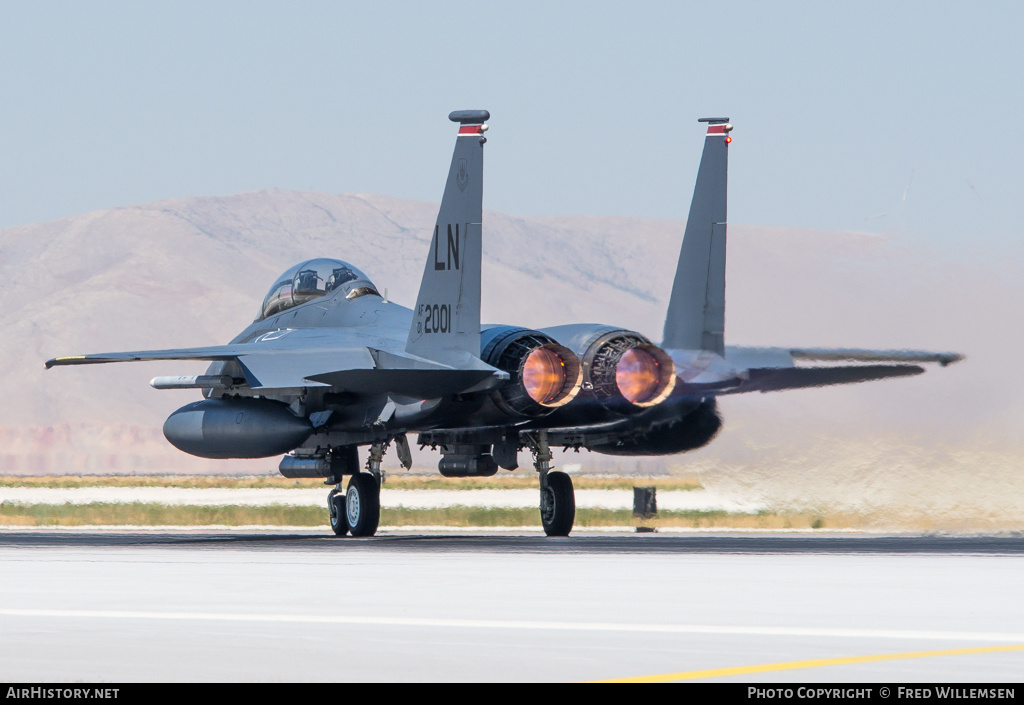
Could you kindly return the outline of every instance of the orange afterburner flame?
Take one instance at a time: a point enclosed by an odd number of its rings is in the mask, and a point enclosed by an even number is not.
[[[551,350],[543,348],[537,348],[530,353],[524,362],[522,370],[522,384],[528,395],[537,403],[544,404],[551,402],[560,394],[566,383],[565,367],[563,362],[557,354]]]
[[[644,403],[652,399],[660,390],[661,374],[658,361],[652,354],[644,350],[636,348],[631,348],[622,355],[616,367],[616,382],[619,390],[625,399],[632,403]]]

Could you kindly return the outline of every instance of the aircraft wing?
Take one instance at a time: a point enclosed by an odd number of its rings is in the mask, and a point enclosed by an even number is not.
[[[828,349],[824,348],[796,348],[789,351],[794,360],[825,361],[871,362],[920,363],[932,362],[945,366],[962,360],[964,356],[958,353],[905,350]]]
[[[761,368],[748,370],[748,377],[737,386],[723,390],[718,394],[732,394],[758,391],[763,393],[767,392],[856,383],[895,377],[911,376],[923,373],[925,369],[919,366],[918,365],[859,365],[828,367]]]
[[[192,348],[134,351],[91,354],[87,355],[56,357],[45,362],[45,368],[49,369],[56,366],[64,366],[136,361],[179,360],[194,360],[223,361],[235,359],[240,355],[253,351],[250,344],[238,344]]]
[[[956,353],[909,350],[876,350],[835,348],[765,348],[726,346],[726,361],[745,372],[737,384],[721,390],[718,394],[731,394],[757,391],[764,392],[856,383],[895,377],[911,376],[924,373],[921,363],[937,363],[944,366],[963,360],[963,356]],[[848,364],[799,366],[798,363],[816,363],[839,362]]]
[[[427,398],[495,385],[507,379],[508,375],[468,355],[459,366],[446,365],[408,354],[396,354],[368,347],[319,347],[314,349],[271,346],[264,342],[190,348],[104,353],[56,358],[46,361],[45,367],[136,361],[181,360],[236,361],[241,368],[247,385],[253,389],[267,390],[309,387],[334,387],[347,391],[366,393],[391,393]]]
[[[45,362],[46,369],[61,366],[137,361],[181,360],[229,361],[244,356],[271,354],[321,353],[338,356],[336,360],[340,365],[373,366],[368,350],[383,344],[382,339],[377,339],[377,344],[363,345],[353,344],[353,338],[350,334],[329,329],[283,329],[267,331],[246,342],[234,342],[224,345],[184,348],[101,353],[84,355],[56,357]]]

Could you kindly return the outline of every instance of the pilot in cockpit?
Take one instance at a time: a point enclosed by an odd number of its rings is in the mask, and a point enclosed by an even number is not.
[[[294,307],[324,296],[353,282],[365,282],[364,286],[357,286],[346,293],[346,298],[350,300],[369,294],[380,295],[363,273],[343,261],[321,258],[303,262],[289,269],[280,276],[265,298],[263,306],[257,320],[272,316]]]
[[[314,269],[303,269],[296,274],[294,287],[293,290],[295,294],[318,294],[320,291],[318,284],[321,278]],[[328,284],[327,292],[331,290]]]
[[[330,292],[347,282],[358,278],[358,275],[350,269],[345,267],[338,267],[333,269],[331,276],[327,279],[326,286],[326,291]]]

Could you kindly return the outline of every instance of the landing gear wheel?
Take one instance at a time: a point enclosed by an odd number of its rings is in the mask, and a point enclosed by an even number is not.
[[[345,519],[349,531],[353,537],[364,537],[373,536],[378,528],[380,513],[380,487],[375,477],[369,473],[358,473],[351,476],[345,497]]]
[[[547,473],[546,487],[541,489],[541,516],[543,528],[547,536],[568,536],[573,527],[575,516],[575,502],[573,485],[570,476],[563,472],[556,472]]]
[[[346,499],[344,494],[340,493],[338,489],[334,488],[329,492],[328,499],[328,505],[330,520],[330,524],[333,531],[337,536],[344,536],[348,534],[349,529],[346,520]]]

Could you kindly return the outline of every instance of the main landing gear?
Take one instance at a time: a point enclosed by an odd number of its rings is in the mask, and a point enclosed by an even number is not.
[[[355,472],[351,475],[346,492],[342,493],[343,475],[338,475],[328,481],[338,481],[327,497],[332,529],[337,536],[369,537],[377,533],[380,517],[380,489],[383,477],[381,462],[388,443],[377,442],[371,446],[366,464],[367,472],[358,471],[358,459],[353,462]],[[540,514],[545,535],[552,537],[568,536],[573,528],[575,517],[575,499],[573,485],[569,474],[551,469],[551,454],[546,430],[541,430],[528,439],[540,481]]]
[[[328,495],[328,505],[330,520],[330,524],[333,531],[337,536],[344,536],[348,534],[348,526],[346,520],[346,495],[339,490],[341,483],[336,487],[331,489]]]
[[[540,510],[542,525],[547,536],[568,536],[573,527],[575,516],[575,501],[573,485],[570,476],[563,472],[550,470],[551,454],[546,430],[540,430],[530,444],[534,459],[534,466],[539,474],[540,482]]]
[[[343,476],[337,477],[338,483],[328,494],[328,505],[331,527],[337,536],[369,537],[374,535],[378,529],[380,516],[380,488],[382,479],[381,462],[387,445],[383,443],[376,443],[371,446],[366,466],[369,472],[356,471],[351,475],[346,492],[342,493]]]
[[[353,537],[366,537],[373,536],[376,532],[379,524],[380,512],[380,482],[374,474],[362,472],[351,476],[348,486],[345,502],[345,518],[348,529]]]

